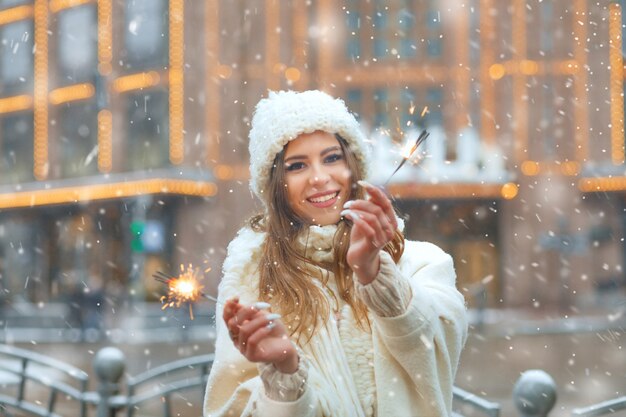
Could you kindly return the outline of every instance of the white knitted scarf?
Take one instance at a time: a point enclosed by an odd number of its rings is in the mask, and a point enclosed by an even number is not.
[[[324,415],[366,416],[371,417],[374,413],[376,391],[374,376],[372,334],[359,327],[350,307],[338,297],[330,296],[329,291],[338,294],[333,272],[323,271],[330,275],[325,290],[328,295],[329,305],[339,312],[339,320],[331,312],[326,326],[319,326],[310,342],[301,348],[313,366],[313,372],[309,371],[309,386],[324,395],[319,396],[321,401],[325,401],[323,408],[328,408]],[[322,226],[312,226],[300,235],[298,242],[303,251],[306,247],[306,257],[315,262],[333,262],[333,240],[337,229],[336,225]],[[335,305],[337,299],[341,305]]]

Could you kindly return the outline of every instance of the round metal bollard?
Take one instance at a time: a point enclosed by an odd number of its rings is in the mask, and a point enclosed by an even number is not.
[[[516,406],[522,417],[546,417],[553,408],[555,404],[557,395],[556,390],[556,384],[552,377],[544,371],[540,370],[528,370],[523,373],[517,381],[513,390],[513,399]]]
[[[94,358],[93,365],[94,369],[99,381],[98,390],[100,397],[97,407],[97,417],[110,417],[115,415],[115,410],[111,405],[109,399],[119,392],[119,381],[122,376],[125,369],[125,357],[123,353],[120,349],[113,347],[106,347],[99,350]]]

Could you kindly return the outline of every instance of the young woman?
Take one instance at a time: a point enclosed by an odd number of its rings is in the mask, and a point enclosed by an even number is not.
[[[219,290],[215,360],[208,382],[204,408],[204,416],[425,416],[451,416],[452,388],[460,354],[468,330],[463,296],[456,290],[452,258],[431,243],[407,241],[389,200],[381,190],[361,180],[367,177],[369,158],[364,136],[343,102],[319,91],[271,93],[257,105],[250,134],[251,188],[264,204],[264,211],[243,227],[229,246]]]

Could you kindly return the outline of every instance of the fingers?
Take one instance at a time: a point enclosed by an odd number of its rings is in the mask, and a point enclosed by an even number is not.
[[[239,307],[239,298],[237,297],[233,297],[225,302],[223,312],[223,318],[225,322],[229,322],[227,321],[235,314]]]
[[[267,303],[261,301],[251,305],[245,305],[239,304],[237,297],[233,299],[229,300],[225,303],[223,317],[229,332],[230,337],[236,344],[239,338],[240,329],[245,323],[252,319],[255,315],[264,310],[266,310],[271,306]]]
[[[389,199],[382,189],[366,182],[362,180],[357,183],[366,189],[370,196],[370,201],[377,205],[381,208],[388,218],[393,227],[394,231],[398,226],[394,210],[390,200]]]
[[[348,218],[354,222],[353,229],[357,228],[360,229],[361,233],[367,238],[369,243],[375,248],[378,249],[382,248],[388,241],[378,218],[369,212],[353,209],[341,211],[341,215]]]
[[[273,332],[281,315],[273,313],[268,314],[261,312],[251,320],[241,326],[238,339],[239,350],[247,356],[257,349],[258,343]]]
[[[370,201],[360,200],[355,200],[347,203],[343,206],[354,212],[359,212],[370,213],[378,220],[378,224],[371,222],[368,223],[376,230],[377,235],[383,235],[379,241],[383,245],[393,239],[397,225],[394,226],[387,215],[380,206],[377,205]],[[366,219],[370,217],[363,217]]]

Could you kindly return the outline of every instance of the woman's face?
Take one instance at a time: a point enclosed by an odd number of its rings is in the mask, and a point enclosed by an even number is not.
[[[340,212],[350,193],[351,181],[351,173],[340,145],[338,141],[334,135],[326,132],[317,131],[309,134],[302,134],[287,144],[284,157],[285,169],[285,178],[288,200],[292,210],[301,217],[314,224],[323,225],[336,224],[340,219]]]

